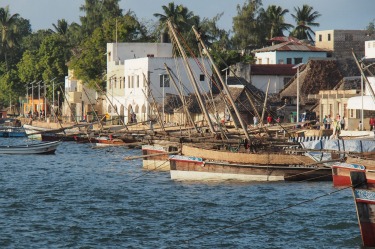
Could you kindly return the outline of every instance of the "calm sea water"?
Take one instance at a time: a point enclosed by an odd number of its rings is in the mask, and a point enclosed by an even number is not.
[[[66,142],[59,147],[55,155],[31,156],[0,155],[0,248],[361,248],[361,240],[350,188],[315,200],[299,206],[278,210],[335,191],[330,182],[266,183],[216,183],[178,182],[170,180],[169,172],[148,172],[142,170],[141,160],[129,161],[123,160],[126,156],[142,154],[140,150],[120,148],[100,149],[92,149],[90,145]],[[2,144],[14,141],[0,138]]]

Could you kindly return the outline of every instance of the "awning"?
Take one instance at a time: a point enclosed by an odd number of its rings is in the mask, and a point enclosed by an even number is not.
[[[357,97],[352,97],[348,99],[347,105],[347,109],[362,109],[362,96],[355,96]],[[363,97],[363,110],[375,110],[375,101],[372,96],[366,95],[364,96]]]

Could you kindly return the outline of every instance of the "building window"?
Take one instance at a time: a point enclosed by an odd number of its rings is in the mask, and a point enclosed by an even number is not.
[[[135,76],[137,77],[137,88],[139,88],[139,75]]]
[[[284,64],[284,60],[283,59],[279,59],[278,62],[278,64]]]
[[[302,63],[302,58],[294,58],[294,64],[297,64],[295,65]]]
[[[258,64],[262,64],[262,58],[258,58]]]
[[[319,39],[320,43],[322,40],[322,36],[323,35],[319,34]]]
[[[287,58],[287,64],[292,64],[292,58]]]
[[[160,77],[160,87],[170,87],[170,82],[169,75],[165,74],[161,74]]]
[[[125,88],[125,75],[123,78],[123,88]]]
[[[331,34],[328,34],[328,39],[326,40],[331,41]]]
[[[131,76],[131,88],[134,88],[134,76],[135,75]]]
[[[205,75],[204,74],[200,74],[200,81],[205,81]]]
[[[115,76],[114,81],[114,88],[118,87],[117,86],[117,78]]]
[[[131,85],[130,80],[130,76],[128,76],[128,88],[131,88],[131,86],[130,83]]]

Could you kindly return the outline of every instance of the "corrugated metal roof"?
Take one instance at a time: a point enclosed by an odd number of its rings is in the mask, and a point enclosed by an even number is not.
[[[267,47],[259,49],[254,50],[251,52],[256,53],[263,52],[282,51],[301,51],[320,52],[328,52],[328,50],[305,44],[301,42],[292,41],[288,41],[282,43]]]

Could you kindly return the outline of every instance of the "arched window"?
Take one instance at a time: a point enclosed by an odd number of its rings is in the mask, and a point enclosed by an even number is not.
[[[125,109],[123,105],[121,105],[120,108],[120,115],[123,116],[124,116],[124,109]]]
[[[135,112],[137,115],[139,112],[139,107],[140,106],[136,105],[134,113]]]

